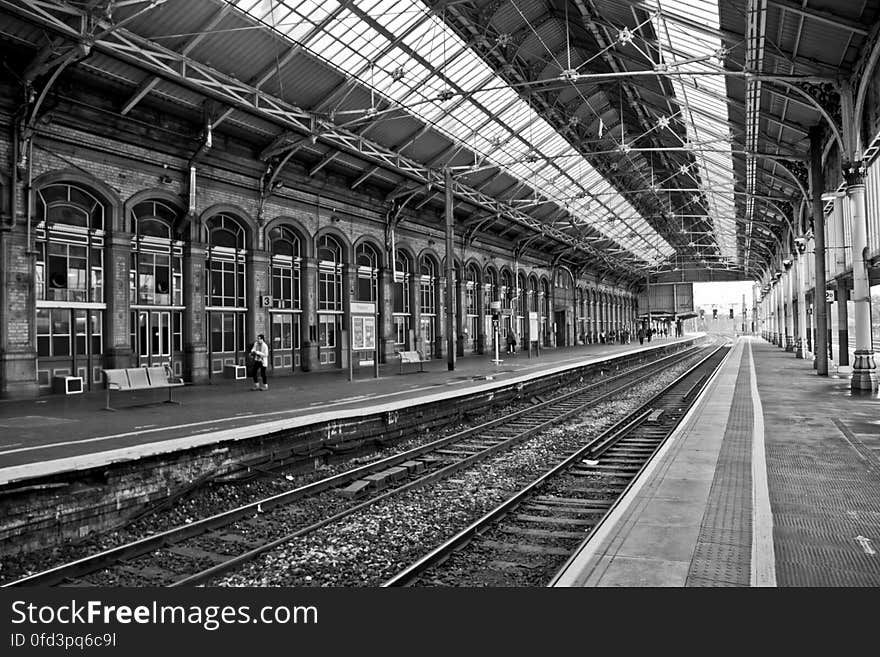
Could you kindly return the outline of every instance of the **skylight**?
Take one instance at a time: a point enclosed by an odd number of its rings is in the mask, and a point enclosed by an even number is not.
[[[691,147],[702,187],[701,196],[708,203],[707,214],[713,225],[715,238],[722,259],[737,259],[733,164],[729,136],[726,85],[724,75],[698,75],[676,74],[677,62],[688,62],[681,67],[688,71],[717,72],[722,69],[725,53],[720,38],[688,27],[687,22],[675,19],[681,17],[713,29],[719,30],[718,0],[655,0],[659,13],[652,20],[668,71],[668,75],[682,108],[682,117],[686,126],[687,143]],[[712,152],[701,151],[702,146]],[[694,203],[694,210],[702,203]]]
[[[373,89],[374,93],[429,124],[474,154],[477,166],[495,165],[573,215],[575,225],[589,225],[650,265],[657,264],[675,251],[595,169],[582,155],[509,86],[437,16],[418,0],[355,0],[341,4],[335,0],[230,0],[231,4],[298,43],[339,70]],[[377,108],[364,107],[365,117]]]

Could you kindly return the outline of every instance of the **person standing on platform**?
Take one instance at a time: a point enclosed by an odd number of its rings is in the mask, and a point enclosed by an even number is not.
[[[640,345],[644,343],[645,332],[643,328],[640,327],[637,332],[637,335]]]
[[[259,334],[256,341],[250,351],[254,359],[253,368],[253,385],[252,390],[268,390],[266,364],[267,366],[269,355],[269,350],[268,346],[264,340],[264,334]],[[257,380],[260,375],[262,379],[262,388]]]
[[[506,340],[507,342],[507,354],[515,354],[516,350],[516,345],[517,341],[516,336],[512,328],[508,328]]]

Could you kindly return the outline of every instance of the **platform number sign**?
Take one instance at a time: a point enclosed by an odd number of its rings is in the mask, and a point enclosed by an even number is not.
[[[826,290],[825,297],[826,303],[833,303],[835,300],[835,291],[833,290]]]
[[[260,295],[260,307],[271,307],[272,303],[272,295]]]

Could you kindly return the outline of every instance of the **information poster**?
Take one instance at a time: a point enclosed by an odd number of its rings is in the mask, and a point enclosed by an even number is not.
[[[373,351],[375,348],[375,317],[367,316],[352,316],[352,351]]]

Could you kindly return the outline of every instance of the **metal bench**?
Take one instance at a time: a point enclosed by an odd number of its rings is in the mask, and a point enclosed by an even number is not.
[[[180,404],[172,399],[172,389],[184,385],[183,379],[173,376],[168,366],[154,366],[152,367],[142,367],[118,369],[107,369],[103,370],[106,389],[106,401],[105,410],[117,410],[110,406],[110,396],[111,390],[126,391],[148,389],[155,389],[168,388],[168,398],[165,403]]]
[[[399,358],[400,375],[404,372],[402,368],[404,363],[419,363],[419,372],[424,372],[423,366],[424,360],[419,351],[401,351],[397,352]]]

